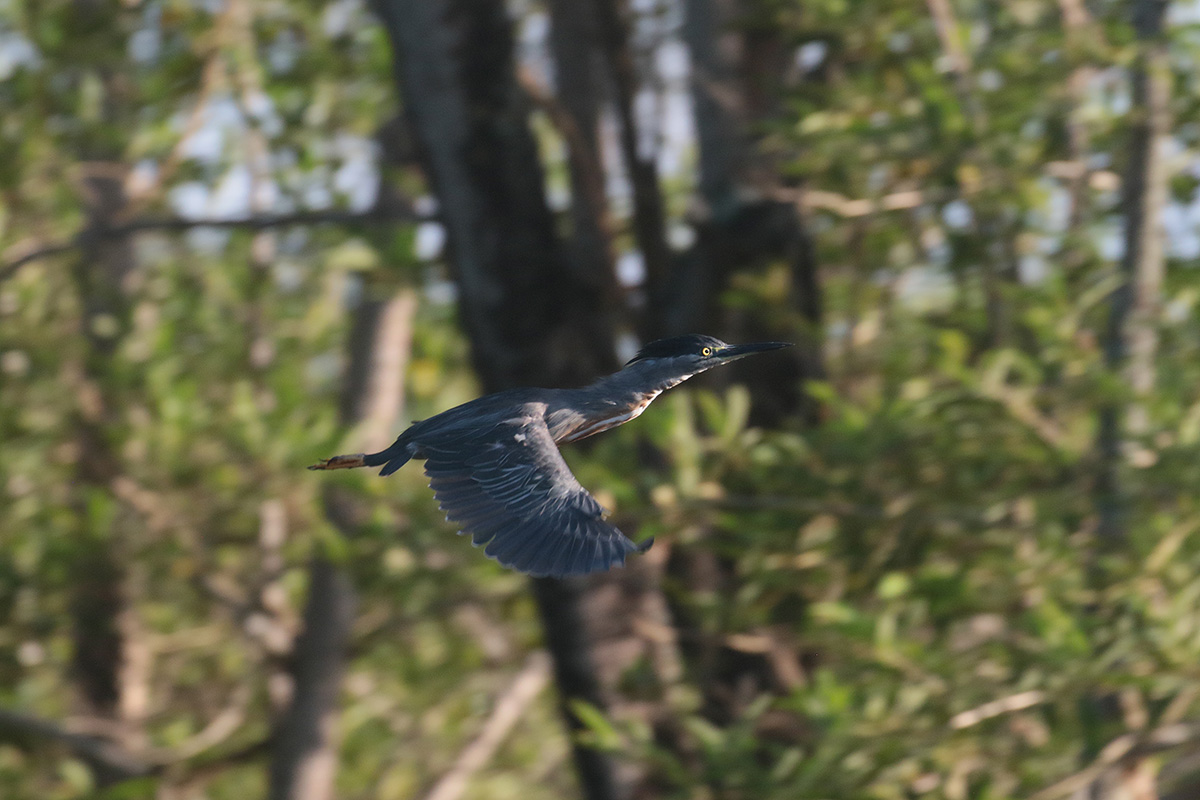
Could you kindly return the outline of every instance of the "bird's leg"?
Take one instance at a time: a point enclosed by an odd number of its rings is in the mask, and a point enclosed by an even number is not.
[[[356,454],[338,455],[327,459],[323,459],[307,468],[310,470],[329,470],[354,468],[366,466],[364,459],[366,454],[360,453]]]

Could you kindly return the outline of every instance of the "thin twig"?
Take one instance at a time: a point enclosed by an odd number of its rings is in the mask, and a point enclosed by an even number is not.
[[[34,741],[54,741],[64,745],[71,754],[96,771],[100,783],[111,783],[152,774],[159,770],[161,766],[149,762],[108,740],[85,734],[72,732],[50,721],[22,713],[0,709],[0,741],[20,743]]]
[[[378,224],[427,221],[433,219],[432,215],[420,214],[409,208],[394,210],[372,209],[365,211],[311,211],[237,218],[193,219],[174,217],[146,217],[111,226],[86,228],[67,241],[50,244],[20,256],[0,269],[0,283],[9,279],[24,266],[35,261],[80,249],[97,241],[109,241],[148,231],[181,232],[198,228],[259,230],[290,226]]]
[[[462,751],[451,770],[444,775],[426,796],[424,800],[457,800],[464,791],[470,778],[489,761],[508,733],[548,683],[550,674],[549,657],[543,652],[536,652],[529,657],[525,666],[499,701],[477,738]]]
[[[1102,776],[1107,770],[1119,764],[1127,764],[1142,758],[1197,742],[1200,737],[1200,725],[1177,723],[1156,729],[1146,734],[1127,733],[1117,737],[1102,748],[1095,761],[1080,771],[1030,796],[1029,800],[1055,800],[1078,791]]]
[[[1047,697],[1045,692],[1038,690],[1032,690],[1019,693],[985,703],[975,708],[957,714],[949,720],[949,726],[955,730],[961,730],[973,726],[991,718],[1033,707],[1046,701]]]

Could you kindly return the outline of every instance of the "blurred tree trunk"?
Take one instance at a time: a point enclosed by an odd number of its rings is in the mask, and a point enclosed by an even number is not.
[[[642,143],[650,140],[639,129],[635,111],[638,82],[634,58],[629,45],[629,24],[625,0],[589,0],[595,4],[601,48],[606,61],[613,91],[613,99],[618,120],[620,146],[632,193],[633,209],[633,230],[644,264],[646,294],[652,308],[662,303],[665,292],[669,291],[670,253],[667,245],[665,204],[662,196],[654,154],[642,152]],[[653,317],[645,317],[640,327],[644,338],[653,338],[659,333]]]
[[[303,630],[297,639],[292,655],[292,689],[288,707],[276,722],[271,744],[269,797],[273,800],[325,800],[334,797],[333,787],[337,766],[337,752],[335,731],[337,704],[350,629],[353,622],[355,601],[352,586],[340,567],[332,563],[323,554],[313,558],[309,573],[309,595],[303,616]]]
[[[355,610],[353,585],[343,569],[322,553],[316,553],[309,568],[309,595],[303,615],[303,626],[291,654],[291,689],[288,704],[276,721],[271,741],[270,792],[271,800],[326,800],[333,797],[337,762],[336,717],[342,677]],[[367,452],[381,449],[392,441],[392,432],[402,407],[404,373],[411,351],[412,319],[417,301],[413,292],[406,289],[388,300],[369,298],[353,311],[354,322],[347,346],[349,361],[342,393],[340,416],[343,426],[356,430],[353,448]],[[333,485],[325,487],[325,514],[342,533],[352,537],[363,515],[352,500]]]
[[[567,254],[574,281],[604,298],[592,316],[602,324],[595,334],[611,338],[620,312],[614,265],[613,237],[605,190],[605,178],[600,153],[598,130],[602,91],[601,54],[598,45],[598,29],[594,0],[550,0],[549,9],[551,22],[549,40],[555,67],[555,96],[566,118],[557,122],[568,150],[572,192],[571,209],[571,234],[567,242]]]
[[[434,3],[411,0],[377,0],[375,7],[394,45],[396,78],[430,184],[438,196],[451,260],[459,287],[460,316],[471,341],[474,366],[489,390],[550,380],[557,385],[578,384],[613,366],[612,343],[608,335],[597,336],[576,320],[595,318],[604,299],[576,281],[565,260],[544,195],[544,178],[534,138],[528,128],[529,105],[514,76],[512,57],[512,30],[503,5],[495,0],[443,0]]]
[[[1097,491],[1100,537],[1110,544],[1122,544],[1127,537],[1119,475],[1123,421],[1131,433],[1144,433],[1148,425],[1145,409],[1137,400],[1153,390],[1161,289],[1165,269],[1164,238],[1161,215],[1167,196],[1167,176],[1162,153],[1169,127],[1170,74],[1163,25],[1167,4],[1164,0],[1140,0],[1133,5],[1133,25],[1139,41],[1139,55],[1132,74],[1131,124],[1127,148],[1128,160],[1122,186],[1125,249],[1122,264],[1122,285],[1113,293],[1104,344],[1106,361],[1111,370],[1124,370],[1135,399],[1129,407],[1109,405],[1101,409],[1098,440],[1101,462]]]
[[[820,352],[821,301],[814,247],[794,202],[778,200],[777,171],[756,148],[750,132],[780,111],[782,80],[790,56],[777,24],[749,24],[754,11],[765,13],[754,0],[687,0],[684,34],[692,59],[692,98],[699,144],[700,206],[695,247],[680,257],[665,306],[650,311],[673,333],[703,329],[734,341],[781,338],[788,330],[786,321],[768,319],[758,308],[753,314],[724,310],[719,299],[733,273],[783,263],[788,273],[782,307],[796,311],[808,328],[798,347],[767,362],[750,360],[735,365],[722,379],[745,383],[753,396],[752,422],[770,427],[797,413],[814,421],[816,410],[803,393],[802,381],[824,375]]]
[[[109,432],[120,400],[115,396],[113,360],[128,330],[132,307],[131,292],[135,260],[129,240],[84,236],[89,245],[74,263],[72,273],[82,309],[81,327],[87,346],[75,389],[81,401],[76,425],[78,454],[78,494],[75,501],[80,521],[80,545],[72,569],[74,591],[71,606],[74,628],[73,670],[90,713],[117,721],[121,744],[136,749],[141,743],[141,726],[146,710],[146,664],[138,622],[128,599],[130,574],[119,552],[126,543],[122,528],[125,521],[119,505],[110,513],[97,515],[90,496],[109,496],[111,483],[120,473],[120,462]],[[125,206],[124,166],[108,162],[85,162],[81,167],[81,188],[90,232],[101,231],[117,219]]]
[[[545,197],[543,171],[528,120],[529,107],[514,73],[512,30],[504,5],[500,0],[377,0],[375,6],[393,43],[396,79],[429,182],[439,200],[442,220],[447,229],[447,250],[459,288],[460,315],[471,343],[474,363],[486,392],[523,385],[577,386],[615,367],[611,330],[604,329],[606,295],[596,292],[567,265]],[[566,719],[572,731],[581,726],[569,705],[577,700],[604,708],[592,659],[578,582],[538,579],[534,587]],[[604,800],[618,796],[610,758],[573,741],[575,763],[586,798]]]
[[[1127,147],[1128,160],[1123,177],[1121,202],[1124,219],[1124,253],[1122,261],[1122,284],[1112,295],[1108,325],[1103,341],[1108,369],[1123,371],[1131,389],[1132,401],[1127,405],[1109,404],[1100,409],[1098,440],[1100,471],[1096,486],[1099,547],[1103,550],[1119,550],[1128,544],[1128,511],[1120,476],[1125,431],[1143,436],[1151,424],[1142,401],[1154,389],[1162,286],[1165,270],[1165,234],[1161,215],[1166,202],[1168,179],[1163,151],[1168,139],[1171,78],[1164,24],[1168,3],[1163,0],[1136,0],[1132,5],[1133,26],[1138,42],[1138,56],[1132,68],[1131,122]],[[1157,797],[1158,759],[1143,758],[1106,770],[1079,793],[1093,800],[1116,800]],[[1110,721],[1121,717],[1119,699],[1111,695],[1091,698],[1101,720]],[[1094,571],[1097,581],[1104,581],[1104,570],[1098,565]]]
[[[815,423],[818,410],[803,391],[803,381],[824,376],[820,347],[821,302],[814,248],[794,201],[779,199],[778,172],[756,148],[751,132],[778,112],[789,51],[776,25],[750,25],[754,12],[766,12],[753,0],[686,0],[684,35],[691,54],[693,106],[699,143],[699,209],[695,246],[678,256],[665,304],[649,311],[672,333],[703,330],[733,341],[791,338],[797,317],[806,328],[798,347],[767,360],[746,360],[724,372],[719,380],[744,383],[751,393],[751,423],[771,427],[796,416]],[[793,682],[799,670],[796,654],[782,644],[757,653],[740,650],[708,632],[712,622],[699,618],[702,612],[681,602],[670,608],[680,630],[681,649],[703,697],[702,714],[718,724],[732,723],[755,697]],[[669,573],[695,596],[732,594],[739,586],[730,566],[708,548],[687,548],[672,554]],[[757,304],[749,312],[726,309],[719,300],[734,272],[782,270],[775,284],[784,286],[774,316]]]

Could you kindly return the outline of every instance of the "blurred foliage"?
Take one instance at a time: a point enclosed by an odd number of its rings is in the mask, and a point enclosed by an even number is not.
[[[826,408],[820,426],[768,432],[748,428],[745,391],[680,390],[568,460],[633,538],[719,557],[735,580],[704,594],[667,584],[672,603],[701,621],[704,635],[738,649],[782,645],[794,678],[745,701],[732,724],[718,726],[701,714],[700,674],[687,674],[660,694],[680,721],[682,747],[667,747],[642,720],[587,714],[595,743],[651,766],[665,796],[740,798],[1023,798],[1085,767],[1116,737],[1195,718],[1200,657],[1200,348],[1195,237],[1198,39],[1185,18],[1171,27],[1173,215],[1180,220],[1163,299],[1155,392],[1142,400],[1149,426],[1128,442],[1121,474],[1127,539],[1107,552],[1095,542],[1096,409],[1131,399],[1100,353],[1121,238],[1116,183],[1123,164],[1132,46],[1127,3],[1095,2],[1084,28],[1065,30],[1058,2],[951,2],[964,69],[949,60],[926,5],[908,0],[754,2],[746,24],[771,27],[798,53],[783,112],[759,131],[761,148],[809,189],[877,204],[869,214],[822,205],[811,212],[825,289],[828,380],[808,387]],[[83,715],[72,674],[72,595],[81,548],[97,540],[116,554],[135,632],[147,652],[147,705],[129,740],[153,753],[190,753],[179,773],[116,785],[104,797],[150,797],[173,781],[216,799],[262,795],[262,760],[191,772],[266,735],[284,635],[294,634],[313,548],[329,551],[351,572],[360,602],[340,719],[339,797],[414,797],[448,769],[540,637],[527,586],[452,535],[415,468],[382,482],[369,475],[309,475],[300,467],[340,449],[336,411],[349,314],[357,301],[412,285],[421,290],[404,416],[418,418],[470,398],[475,390],[441,265],[416,258],[413,232],[306,228],[254,234],[198,229],[179,237],[147,232],[136,240],[137,269],[123,288],[128,322],[93,331],[113,347],[99,356],[88,344],[74,255],[34,261],[0,287],[0,705],[61,722]],[[362,3],[19,2],[0,2],[0,250],[8,258],[75,233],[88,219],[82,179],[103,164],[123,171],[131,212],[175,212],[197,216],[353,206],[360,184],[383,170],[393,184],[419,188],[419,176],[380,166],[371,138],[394,104],[388,51]],[[475,797],[563,797],[575,791],[551,693],[544,693],[470,790]],[[92,795],[94,775],[60,751],[0,745],[0,796],[65,799]],[[370,513],[356,536],[342,540],[323,517],[320,493],[332,483],[365,500]],[[114,458],[106,482],[80,479],[81,424],[97,423]],[[768,278],[735,282],[727,301],[786,318]],[[223,708],[238,718],[230,734],[208,744],[203,731]],[[276,553],[263,532],[281,512],[287,535]],[[270,184],[266,205],[228,203]]]

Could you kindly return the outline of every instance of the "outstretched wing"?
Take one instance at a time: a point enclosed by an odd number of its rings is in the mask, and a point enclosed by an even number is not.
[[[630,552],[647,550],[651,542],[636,545],[603,518],[604,509],[577,481],[560,454],[540,413],[511,418],[484,434],[419,444],[429,482],[448,520],[459,523],[461,533],[469,533],[475,546],[486,546],[485,553],[507,567],[536,576],[563,577],[601,571],[622,563]]]

